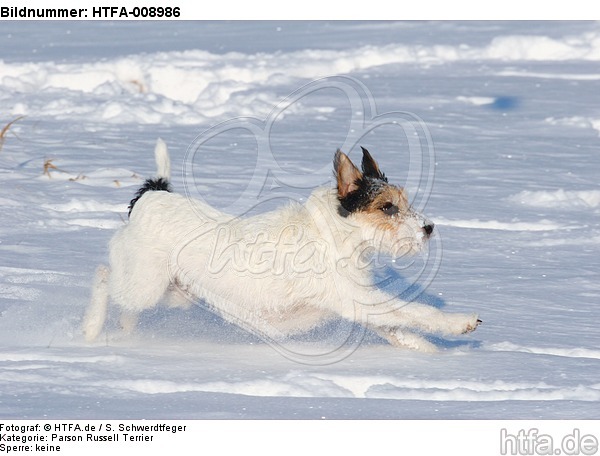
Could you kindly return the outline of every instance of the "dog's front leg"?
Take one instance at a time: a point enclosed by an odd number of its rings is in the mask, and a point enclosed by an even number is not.
[[[392,345],[396,347],[400,347],[428,353],[433,353],[438,351],[437,347],[423,337],[405,329],[401,328],[394,328],[378,326],[369,326],[373,331],[381,337],[388,341]]]
[[[474,331],[481,322],[476,314],[450,313],[444,312],[431,306],[413,302],[405,302],[395,297],[378,290],[372,290],[368,292],[361,292],[356,295],[355,302],[366,321],[368,326],[374,328],[413,328],[427,332],[449,335],[459,335]]]

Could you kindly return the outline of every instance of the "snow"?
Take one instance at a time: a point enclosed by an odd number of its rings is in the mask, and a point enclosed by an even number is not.
[[[600,206],[600,190],[567,191],[563,189],[559,189],[555,191],[524,191],[512,196],[510,199],[521,204],[532,207],[572,209],[583,208],[596,208]]]
[[[599,95],[600,25],[592,22],[377,22],[156,22],[5,23],[0,34],[0,128],[19,116],[6,133],[0,149],[0,178],[4,184],[0,202],[0,411],[2,418],[189,418],[335,418],[476,419],[599,418],[600,391],[600,284]],[[316,185],[331,185],[331,158],[339,146],[356,158],[359,143],[371,151],[390,180],[406,186],[416,205],[437,225],[428,254],[379,266],[382,287],[453,312],[478,312],[485,323],[472,334],[455,338],[431,338],[441,352],[429,355],[398,350],[342,321],[295,339],[269,344],[219,319],[200,304],[187,311],[159,309],[145,314],[135,335],[119,335],[114,312],[104,335],[95,344],[85,344],[79,327],[96,265],[106,261],[108,240],[127,220],[127,204],[144,178],[154,173],[153,147],[160,136],[172,151],[174,188],[222,208],[243,212],[267,210],[291,198],[303,201]]]

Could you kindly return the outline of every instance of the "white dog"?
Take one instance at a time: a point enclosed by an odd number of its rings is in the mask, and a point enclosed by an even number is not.
[[[424,351],[435,351],[436,347],[417,332],[427,332],[456,335],[473,331],[481,322],[475,314],[445,313],[433,307],[413,302],[407,303],[374,287],[372,279],[372,257],[376,252],[397,256],[419,252],[433,232],[434,225],[412,209],[402,188],[390,184],[367,150],[363,148],[362,173],[342,151],[335,153],[334,166],[337,189],[321,188],[314,191],[304,205],[293,203],[275,211],[248,218],[238,218],[223,213],[202,202],[170,192],[170,163],[165,143],[159,140],[155,150],[158,173],[156,179],[148,179],[131,202],[129,223],[118,231],[110,243],[110,267],[100,266],[97,271],[90,305],[82,325],[87,340],[94,340],[104,327],[110,297],[122,310],[121,325],[129,332],[135,327],[139,313],[155,306],[164,298],[170,306],[183,306],[195,300],[203,300],[225,319],[266,338],[281,338],[310,330],[333,318],[342,318],[368,327],[394,345]]]

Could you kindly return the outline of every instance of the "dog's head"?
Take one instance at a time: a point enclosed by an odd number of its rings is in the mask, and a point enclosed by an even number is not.
[[[421,251],[433,232],[434,224],[412,209],[403,188],[390,184],[374,159],[366,149],[363,147],[362,172],[355,166],[347,155],[338,150],[334,159],[334,171],[337,182],[337,194],[340,205],[339,214],[352,220],[361,230],[362,238],[380,252],[396,257]]]

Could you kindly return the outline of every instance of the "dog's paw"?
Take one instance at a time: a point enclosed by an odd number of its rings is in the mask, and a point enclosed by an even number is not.
[[[391,345],[398,347],[405,348],[425,353],[435,353],[439,350],[436,346],[421,336],[399,328],[389,331],[386,338]]]
[[[480,324],[482,324],[482,320],[480,320],[476,315],[472,320],[474,319],[476,321],[469,321],[467,324],[465,329],[462,334],[466,334],[475,331]]]
[[[481,320],[479,319],[477,314],[460,314],[447,314],[444,323],[440,328],[442,333],[449,335],[460,335],[469,333],[473,331],[481,324]]]

